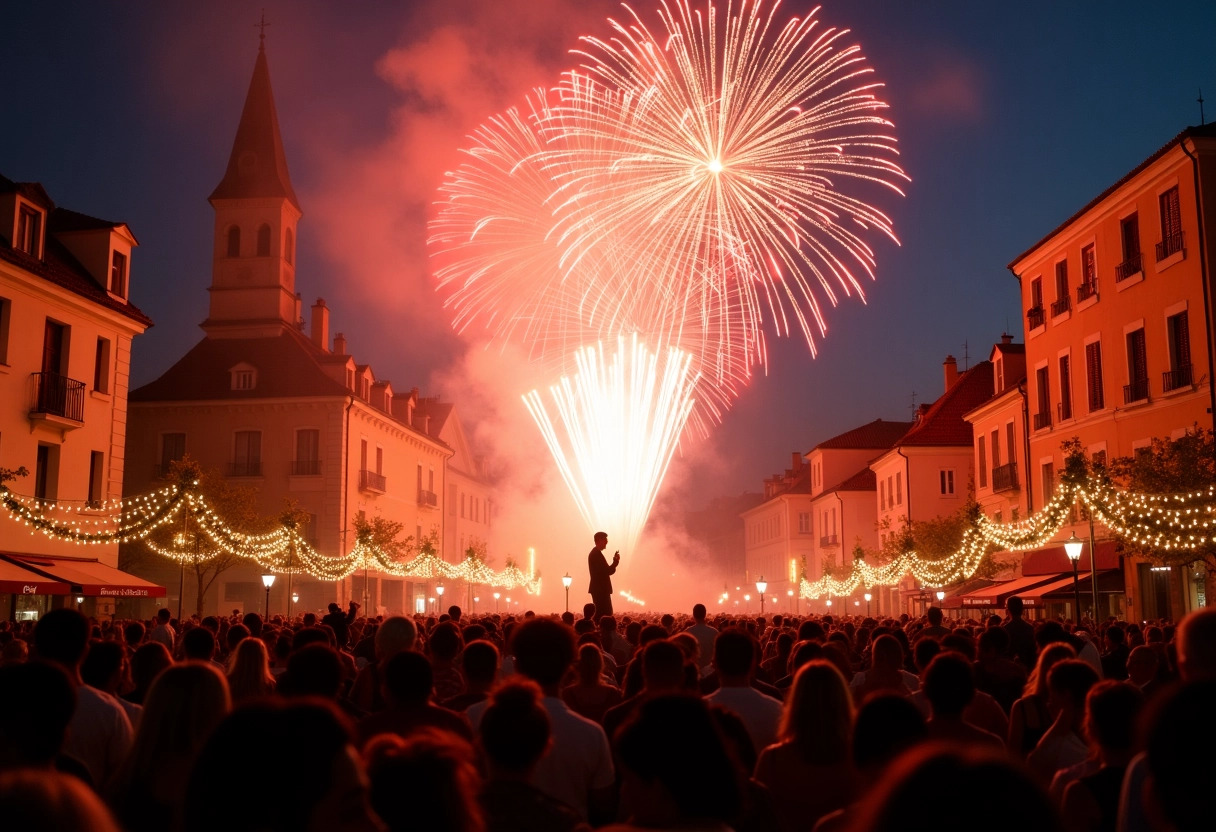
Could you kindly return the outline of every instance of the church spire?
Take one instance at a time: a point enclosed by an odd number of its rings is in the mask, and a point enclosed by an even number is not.
[[[264,41],[260,41],[256,62],[241,117],[224,177],[209,198],[213,203],[217,200],[272,197],[285,198],[299,210],[300,206],[291,183],[278,122],[264,47]]]

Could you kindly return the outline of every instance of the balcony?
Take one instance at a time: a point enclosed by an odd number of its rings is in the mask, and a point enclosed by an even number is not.
[[[1043,306],[1039,305],[1031,308],[1027,310],[1027,323],[1028,329],[1036,329],[1044,325],[1045,319]]]
[[[835,546],[839,545],[838,535],[834,534],[820,537],[820,547],[826,547]]]
[[[228,477],[262,477],[262,466],[260,460],[256,461],[243,461],[230,463],[228,469]]]
[[[1050,427],[1052,423],[1050,411],[1045,409],[1041,412],[1034,414],[1033,419],[1033,426],[1034,430],[1041,430]]]
[[[294,460],[291,464],[291,475],[296,476],[318,476],[321,472],[321,461],[318,459],[310,460]]]
[[[1133,380],[1131,384],[1123,386],[1125,404],[1147,400],[1149,396],[1149,385],[1147,377]]]
[[[1128,256],[1124,262],[1117,265],[1115,271],[1115,278],[1116,282],[1120,282],[1133,276],[1141,272],[1142,268],[1142,255],[1138,252]]]
[[[1157,261],[1162,261],[1170,256],[1183,250],[1183,232],[1178,233],[1167,236],[1160,242],[1156,244],[1156,257]]]
[[[1096,296],[1098,292],[1097,280],[1084,282],[1077,287],[1077,303],[1079,304],[1092,297]]]
[[[1053,318],[1063,315],[1071,309],[1071,299],[1069,295],[1065,295],[1052,302],[1050,307]]]
[[[1184,364],[1175,369],[1163,372],[1163,392],[1168,392],[1192,385],[1192,365],[1188,364]]]
[[[417,500],[419,507],[429,507],[433,508],[437,507],[437,494],[429,490],[419,490]]]
[[[1016,463],[1010,463],[1005,465],[994,467],[991,471],[993,492],[998,493],[1015,490],[1019,489],[1019,484]]]
[[[83,425],[85,386],[85,382],[62,376],[56,373],[41,372],[31,374],[32,390],[32,398],[29,416],[31,420],[44,421],[62,429],[73,429]]]
[[[359,470],[359,489],[366,491],[380,493],[385,493],[387,489],[386,484],[386,478],[380,473],[368,470]]]

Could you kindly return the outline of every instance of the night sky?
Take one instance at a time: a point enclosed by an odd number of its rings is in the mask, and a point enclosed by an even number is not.
[[[1216,117],[1216,3],[1186,0],[1151,9],[1139,2],[875,2],[825,2],[823,23],[850,29],[885,87],[910,184],[907,199],[885,201],[903,246],[878,241],[878,276],[865,305],[848,298],[827,313],[829,333],[814,361],[801,340],[770,341],[770,375],[755,380],[707,443],[690,448],[669,482],[695,505],[714,495],[759,490],[762,478],[787,466],[790,453],[874,418],[908,419],[912,400],[929,401],[941,393],[944,356],[982,360],[1003,330],[1022,338],[1016,284],[1005,265],[1199,116],[1199,88],[1210,94],[1209,117]],[[356,357],[399,389],[415,386],[463,403],[465,419],[478,421],[477,405],[459,389],[457,368],[467,347],[453,335],[431,284],[424,248],[425,220],[442,173],[456,164],[462,137],[488,116],[518,102],[531,87],[555,84],[580,33],[606,33],[604,18],[622,13],[617,4],[600,0],[377,2],[353,4],[309,0],[266,6],[268,59],[292,178],[302,205],[297,282],[306,304],[323,295]],[[0,173],[19,181],[41,181],[58,205],[130,224],[140,243],[132,264],[132,298],[157,324],[134,344],[133,383],[150,382],[198,340],[207,302],[213,215],[206,198],[223,174],[257,49],[259,6],[236,2],[140,3],[7,3],[0,35],[0,74],[5,86]],[[515,408],[518,398],[504,390],[501,406]],[[786,2],[790,15],[810,5]],[[658,0],[638,0],[639,12]]]

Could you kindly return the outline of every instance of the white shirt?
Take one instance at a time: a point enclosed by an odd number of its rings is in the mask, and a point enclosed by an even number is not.
[[[754,688],[747,687],[722,687],[705,697],[706,701],[720,705],[733,712],[741,718],[758,753],[776,741],[783,710],[783,703],[762,693]]]
[[[583,820],[588,820],[589,796],[592,791],[612,787],[616,781],[609,742],[603,728],[598,724],[572,712],[560,698],[546,696],[540,702],[549,715],[552,743],[549,750],[539,762],[532,778],[532,786],[575,809]],[[486,700],[472,705],[465,711],[475,732],[479,731],[480,721],[490,701]]]
[[[165,645],[172,655],[174,649],[176,634],[174,630],[168,623],[156,625],[149,633],[148,637],[150,641],[158,642]]]
[[[699,665],[703,668],[709,665],[712,660],[714,646],[718,633],[717,629],[706,624],[695,624],[686,631],[697,638],[700,645]]]
[[[126,711],[113,696],[88,685],[80,685],[77,689],[77,705],[69,726],[64,749],[66,753],[86,766],[97,790],[101,791],[128,755],[133,743],[133,729]]]

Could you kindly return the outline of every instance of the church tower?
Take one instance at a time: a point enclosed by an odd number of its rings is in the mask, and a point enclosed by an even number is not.
[[[273,97],[263,39],[261,44],[225,174],[208,199],[215,212],[212,277],[209,314],[201,326],[213,338],[272,337],[297,324],[298,315],[295,289],[296,229],[302,213],[290,179]]]

